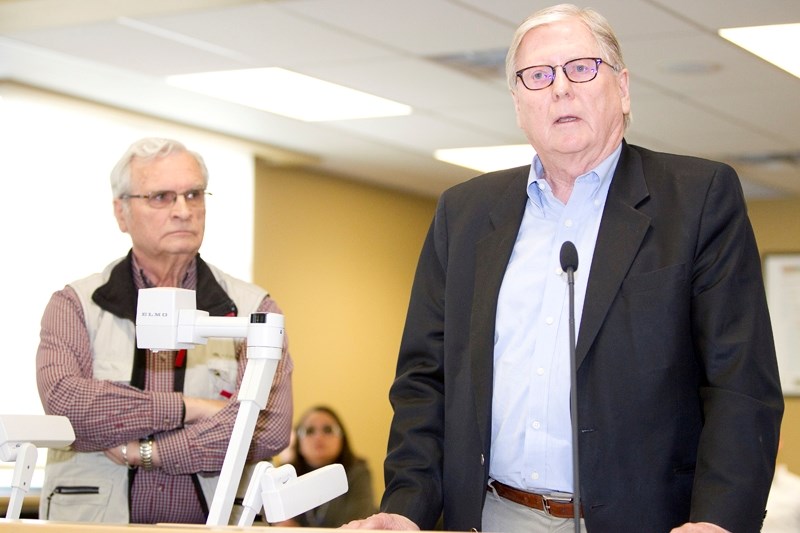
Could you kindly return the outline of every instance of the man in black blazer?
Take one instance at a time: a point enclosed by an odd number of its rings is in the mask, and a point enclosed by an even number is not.
[[[394,413],[385,468],[386,488],[379,515],[346,525],[352,528],[433,529],[442,514],[445,530],[540,531],[571,530],[572,492],[567,320],[567,281],[559,267],[559,251],[565,239],[576,243],[580,259],[576,279],[578,441],[582,527],[591,532],[754,532],[760,529],[774,467],[783,404],[758,252],[737,175],[730,166],[702,159],[658,153],[627,144],[623,138],[630,111],[628,76],[614,33],[598,13],[560,5],[534,14],[519,28],[509,52],[507,69],[518,121],[537,154],[532,165],[483,175],[443,193],[418,264],[391,397]]]

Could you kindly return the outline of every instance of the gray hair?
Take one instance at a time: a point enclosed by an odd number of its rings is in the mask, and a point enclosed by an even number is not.
[[[537,11],[526,19],[516,30],[506,57],[506,72],[508,85],[512,93],[516,91],[516,63],[517,55],[521,42],[526,34],[537,27],[574,18],[578,19],[588,28],[595,38],[603,56],[602,59],[619,72],[626,68],[619,42],[608,20],[596,11],[590,8],[580,8],[572,4],[561,4]],[[630,114],[625,114],[624,119],[626,129],[631,119]]]
[[[119,198],[131,192],[131,164],[134,159],[147,160],[152,160],[157,158],[179,153],[187,153],[195,159],[201,171],[204,188],[208,183],[208,170],[201,155],[188,149],[181,143],[172,139],[148,137],[140,139],[132,144],[123,155],[112,170],[110,176],[113,198]]]

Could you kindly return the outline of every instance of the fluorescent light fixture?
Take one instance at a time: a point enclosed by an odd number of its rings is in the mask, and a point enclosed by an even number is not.
[[[438,160],[483,172],[487,172],[524,165],[531,164],[535,153],[531,145],[527,144],[509,145],[465,148],[441,149],[434,151],[434,157]]]
[[[798,52],[800,48],[800,23],[720,29],[718,32],[720,36],[795,76],[800,78],[800,56]]]
[[[308,122],[344,120],[409,115],[412,107],[386,99],[280,68],[257,68],[249,69],[176,75],[167,77],[168,84],[227,101]]]

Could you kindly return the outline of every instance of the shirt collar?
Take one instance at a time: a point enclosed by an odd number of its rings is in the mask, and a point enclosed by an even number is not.
[[[543,207],[545,200],[544,194],[551,190],[550,185],[544,177],[544,168],[538,153],[533,158],[529,174],[527,189],[528,195],[531,201],[538,207]],[[622,144],[621,142],[612,153],[595,167],[577,178],[576,181],[592,178],[597,178],[597,189],[607,190],[618,162],[621,152]]]

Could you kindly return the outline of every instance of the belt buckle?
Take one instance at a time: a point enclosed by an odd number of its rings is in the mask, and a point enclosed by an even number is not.
[[[544,511],[548,516],[552,516],[550,509],[551,503],[552,502],[568,504],[573,502],[573,498],[565,494],[554,494],[552,493],[548,495],[544,494],[539,494],[542,498],[543,503]]]

